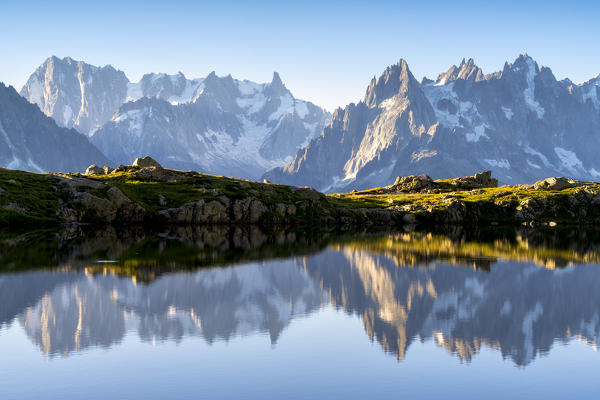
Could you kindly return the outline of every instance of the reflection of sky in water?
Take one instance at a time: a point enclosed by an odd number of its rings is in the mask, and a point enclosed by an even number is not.
[[[293,320],[274,348],[265,334],[256,334],[210,345],[198,338],[188,338],[181,342],[140,342],[135,334],[130,333],[110,350],[92,349],[75,356],[44,361],[37,350],[27,341],[18,325],[2,332],[2,358],[0,362],[0,392],[3,398],[46,398],[49,388],[56,398],[67,399],[144,398],[148,399],[183,398],[231,399],[250,398],[362,398],[386,397],[399,398],[480,398],[482,392],[486,392],[486,398],[575,398],[593,398],[598,391],[597,372],[600,365],[600,356],[588,346],[574,342],[567,346],[561,344],[554,347],[550,356],[541,358],[525,369],[515,367],[511,361],[502,359],[496,351],[484,350],[469,364],[460,364],[430,340],[412,345],[401,363],[379,351],[379,346],[365,339],[363,327],[359,319],[327,307],[307,317]]]
[[[600,331],[600,265],[581,265],[559,270],[543,268],[549,263],[496,260],[489,270],[426,260],[409,267],[402,264],[422,253],[379,250],[379,244],[335,246],[313,255],[280,260],[248,263],[239,266],[162,274],[143,284],[133,277],[86,271],[34,271],[0,275],[0,398],[80,398],[289,398],[454,397],[519,398],[592,398],[600,389],[596,376],[600,361],[596,348]]]

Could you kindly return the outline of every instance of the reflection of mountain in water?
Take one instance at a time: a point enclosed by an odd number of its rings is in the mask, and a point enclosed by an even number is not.
[[[596,346],[600,332],[600,292],[596,289],[600,278],[600,269],[596,266],[584,266],[559,270],[550,270],[527,264],[512,262],[500,262],[488,272],[469,268],[459,268],[443,263],[432,263],[419,268],[400,267],[389,257],[354,248],[347,248],[340,251],[326,251],[314,257],[306,263],[306,271],[330,294],[332,302],[347,311],[361,316],[368,335],[378,341],[386,351],[393,352],[401,360],[413,340],[431,338],[467,362],[483,345],[494,348],[520,365],[529,364],[538,354],[549,352],[554,339],[567,340],[576,336]]]
[[[294,317],[315,311],[328,302],[362,318],[367,334],[378,341],[384,349],[402,359],[412,341],[431,338],[461,359],[469,361],[483,345],[494,348],[520,365],[525,365],[550,349],[554,340],[568,340],[575,337],[595,346],[600,332],[600,294],[597,290],[600,274],[598,266],[580,266],[555,271],[534,265],[532,261],[549,267],[547,260],[559,260],[560,265],[570,264],[565,250],[573,244],[559,246],[545,239],[532,258],[525,258],[530,246],[524,246],[525,237],[511,241],[505,237],[484,242],[458,240],[432,235],[411,234],[382,237],[346,238],[315,255],[222,268],[175,271],[182,249],[177,247],[177,258],[170,263],[164,253],[173,245],[159,240],[160,254],[149,252],[138,243],[156,243],[138,237],[132,250],[126,247],[113,255],[135,253],[133,257],[122,256],[124,266],[132,264],[157,265],[160,273],[140,284],[138,271],[128,276],[129,267],[64,268],[53,272],[8,273],[0,275],[0,326],[17,319],[34,342],[47,355],[69,354],[92,346],[108,347],[121,341],[127,331],[134,330],[142,340],[180,340],[187,335],[198,335],[211,342],[258,332],[268,332],[273,343]],[[206,231],[200,240],[185,243],[203,243],[202,257],[195,260],[240,260],[245,257],[215,256],[215,244],[206,247]],[[264,245],[273,240],[260,240],[260,252],[249,258],[288,255],[289,245],[284,240],[285,252]],[[576,261],[597,253],[594,245],[582,243],[573,253]],[[481,267],[481,259],[485,269],[457,267],[447,261]],[[531,261],[498,261],[493,255],[506,259],[523,259]],[[526,243],[533,245],[541,240],[531,236]],[[306,254],[306,246],[301,246],[301,254]],[[78,250],[86,246],[78,242]],[[319,244],[309,246],[316,251]]]
[[[147,285],[136,284],[135,280],[120,278],[112,274],[88,276],[83,273],[71,274],[65,282],[49,291],[36,290],[35,284],[44,281],[48,274],[35,272],[26,274],[5,276],[0,285],[1,292],[9,292],[14,282],[25,279],[31,282],[30,288],[39,295],[39,300],[20,313],[19,320],[27,333],[46,355],[66,354],[91,346],[109,346],[120,341],[127,330],[136,330],[141,340],[180,340],[187,335],[199,335],[209,342],[216,340],[227,340],[234,336],[267,331],[274,343],[293,317],[314,311],[325,301],[322,293],[301,269],[291,267],[290,263],[273,262],[266,264],[250,264],[240,267],[204,270],[193,273],[177,273],[162,277]]]

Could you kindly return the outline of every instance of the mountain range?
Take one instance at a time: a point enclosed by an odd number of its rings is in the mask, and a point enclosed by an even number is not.
[[[81,137],[63,133],[66,151],[46,151],[38,158],[33,156],[39,143],[36,135],[46,135],[46,127],[21,142],[22,154],[12,157],[12,143],[0,148],[2,165],[37,171],[67,168],[93,163],[128,164],[141,155],[150,155],[166,167],[253,179],[264,178],[273,182],[313,187],[325,192],[344,191],[391,184],[398,175],[427,174],[436,179],[468,175],[490,169],[502,184],[527,183],[550,176],[564,175],[585,180],[599,180],[600,164],[595,152],[600,148],[600,76],[578,85],[567,79],[557,80],[550,69],[524,54],[498,71],[487,75],[470,59],[450,68],[435,79],[416,80],[404,59],[389,67],[369,84],[362,101],[337,109],[332,116],[314,104],[294,98],[275,72],[270,83],[258,84],[212,73],[204,78],[188,79],[182,74],[147,74],[138,82],[130,82],[124,73],[110,66],[97,67],[69,58],[50,57],[32,75],[19,93],[64,128],[73,128],[87,136],[93,146],[83,145]],[[70,153],[72,145],[86,150]],[[85,156],[88,161],[64,161]],[[3,122],[4,130],[14,129],[10,123]],[[104,154],[105,159],[95,152],[94,145]]]
[[[0,83],[0,165],[8,168],[42,172],[50,171],[54,172],[83,171],[91,162],[103,165],[111,163],[96,147],[91,144],[85,136],[73,129],[59,127],[54,120],[44,115],[36,106],[31,104],[19,95],[13,87],[8,87]]]
[[[486,75],[471,59],[451,68],[434,80],[425,78],[420,82],[415,79],[405,59],[387,68],[380,77],[371,81],[361,102],[336,110],[330,123],[319,136],[298,152],[292,162],[267,172],[265,178],[278,183],[311,186],[326,192],[345,191],[392,184],[398,175],[426,174],[439,179],[472,174],[484,170],[491,170],[501,183],[528,183],[550,176],[567,176],[591,180],[600,178],[600,161],[596,155],[600,145],[600,80],[599,76],[581,84],[575,84],[567,79],[558,81],[548,67],[541,67],[529,56],[524,54],[498,72]]]
[[[164,165],[172,168],[197,170],[208,173],[258,179],[267,169],[283,164],[311,139],[319,134],[323,127],[330,119],[330,114],[311,103],[294,98],[275,71],[271,83],[261,84],[233,79],[230,75],[220,78],[213,72],[204,78],[190,80],[183,75],[147,74],[137,83],[130,82],[124,73],[110,66],[98,67],[68,58],[50,57],[32,74],[21,91],[21,95],[39,107],[47,116],[54,118],[59,125],[76,129],[87,136],[114,164],[129,164],[139,155],[150,155]]]

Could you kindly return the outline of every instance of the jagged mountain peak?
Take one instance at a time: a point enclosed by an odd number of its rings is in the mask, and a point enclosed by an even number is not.
[[[536,61],[530,56],[526,53],[525,53],[518,56],[512,64],[505,63],[503,74],[504,75],[508,73],[532,73],[536,74],[541,71],[541,69]]]
[[[275,72],[274,70],[271,83],[271,86],[284,86],[279,74],[276,70]]]
[[[203,81],[204,88],[202,92],[202,96],[210,96],[220,100],[218,101],[234,102],[234,98],[239,94],[239,90],[238,86],[233,78],[230,74],[220,78],[213,70]],[[194,101],[198,101],[200,98],[198,95]]]
[[[480,81],[485,79],[482,69],[477,66],[472,58],[467,59],[466,61],[464,57],[459,65],[460,66],[452,65],[446,72],[439,75],[436,81],[436,85],[444,85],[450,82],[458,80],[465,80]]]
[[[387,68],[378,79],[373,78],[368,87],[364,97],[364,103],[371,107],[375,107],[385,100],[397,95],[405,97],[409,97],[412,92],[420,92],[420,85],[411,72],[405,59],[400,59],[397,63]]]
[[[266,94],[271,97],[283,96],[289,93],[289,91],[281,79],[279,73],[275,71],[273,75],[272,79],[265,89]]]

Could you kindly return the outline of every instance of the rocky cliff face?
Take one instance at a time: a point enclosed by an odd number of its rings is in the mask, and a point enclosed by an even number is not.
[[[37,172],[50,171],[60,171],[83,172],[91,161],[103,165],[110,161],[80,133],[72,129],[60,128],[54,121],[43,114],[38,107],[29,103],[24,99],[11,87],[7,87],[0,83],[0,167]]]
[[[452,67],[435,81],[424,79],[420,84],[415,80],[404,60],[386,70],[379,79],[373,79],[362,102],[336,110],[330,125],[304,149],[300,150],[291,163],[268,172],[264,177],[275,182],[311,186],[324,191],[342,191],[391,184],[396,176],[425,173],[437,179],[470,174],[490,168],[502,183],[529,183],[548,176],[565,175],[588,180],[599,177],[600,163],[594,155],[600,144],[600,82],[598,77],[577,86],[568,80],[557,81],[549,68],[541,67],[529,56],[523,54],[511,64],[506,63],[502,71],[486,75],[470,59]]]
[[[118,71],[111,66],[98,67],[74,60],[69,57],[62,59],[53,56],[47,59],[30,77],[22,89],[20,94],[32,103],[36,104],[47,116],[51,117],[61,126],[76,129],[82,133],[88,134],[110,119],[114,112],[123,102],[127,95],[128,79],[122,71]]]
[[[62,60],[52,56],[32,75],[21,91],[22,95],[62,126],[75,128],[89,136],[91,141],[115,164],[129,164],[139,155],[150,155],[167,167],[183,169],[192,169],[214,174],[258,179],[267,169],[287,163],[296,152],[318,134],[331,117],[326,111],[310,103],[295,98],[275,72],[272,82],[263,84],[236,80],[230,76],[218,77],[214,72],[203,78],[190,80],[183,75],[147,74],[137,83],[129,82],[124,73],[109,66],[101,68],[67,58]]]

